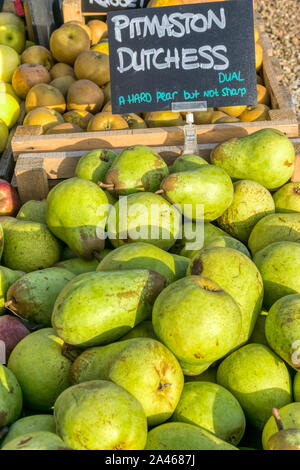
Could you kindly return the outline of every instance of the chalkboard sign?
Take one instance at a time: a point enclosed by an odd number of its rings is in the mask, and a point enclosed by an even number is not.
[[[117,10],[127,9],[131,8],[132,9],[142,8],[145,7],[149,0],[82,0],[82,13],[100,13]]]
[[[207,107],[214,107],[244,105],[252,105],[257,103],[253,8],[252,0],[232,0],[224,2],[218,2],[108,13],[108,22],[110,57],[112,104],[113,113],[118,114],[133,112],[164,110],[172,109],[172,103],[206,102]]]

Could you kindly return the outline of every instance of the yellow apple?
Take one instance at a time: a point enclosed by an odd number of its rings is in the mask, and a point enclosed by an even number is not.
[[[105,39],[101,41],[96,45],[92,47],[92,50],[104,53],[104,54],[109,55],[109,44],[107,39]]]
[[[17,100],[10,95],[6,93],[0,93],[0,119],[2,119],[9,129],[12,128],[17,121],[20,115],[20,106]]]
[[[0,153],[3,152],[6,147],[8,139],[9,133],[8,128],[4,122],[5,121],[0,120]]]
[[[8,83],[6,83],[2,81],[0,81],[0,93],[6,93],[12,96],[17,100],[19,104],[21,103],[21,99],[16,95],[12,85]]]
[[[0,14],[0,25],[2,25],[13,24],[17,26],[19,30],[25,34],[25,25],[23,20],[18,16],[12,13],[7,12],[3,12],[1,13]]]
[[[3,44],[8,46],[12,48],[17,52],[20,54],[24,51],[26,42],[25,33],[19,29],[19,27],[13,24],[10,24],[6,25],[0,25],[0,44]]]
[[[4,45],[0,45],[0,80],[7,83],[11,83],[12,77],[15,71],[20,64],[20,57],[16,51],[12,48],[8,46]]]

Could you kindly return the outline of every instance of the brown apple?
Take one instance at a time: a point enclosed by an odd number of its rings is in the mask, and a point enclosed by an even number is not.
[[[67,63],[65,64],[73,65],[76,59],[81,52],[90,50],[90,40],[88,35],[85,30],[81,27],[75,24],[65,24],[55,31],[52,34],[50,38],[50,49],[53,55],[58,62]]]
[[[57,78],[53,80],[50,84],[52,86],[56,88],[61,92],[65,99],[67,98],[68,92],[69,89],[72,84],[75,83],[75,79],[69,75],[65,75],[67,76]]]
[[[80,127],[78,125],[64,122],[63,124],[60,124],[50,128],[46,133],[47,135],[58,134],[63,134],[78,133],[83,132],[83,129]]]
[[[78,125],[81,129],[86,130],[88,126],[89,122],[93,117],[93,116],[90,112],[86,111],[74,110],[75,111],[70,111],[66,113],[63,115],[64,121],[69,123]]]
[[[102,88],[104,95],[104,103],[106,104],[107,102],[111,100],[111,89],[110,82],[107,83],[107,84],[102,87]]]
[[[213,124],[219,119],[223,117],[227,117],[229,116],[225,113],[221,111],[214,111],[212,114],[210,123]]]
[[[82,22],[75,20],[70,21],[65,23],[66,24],[76,25],[80,27],[88,34],[90,41],[92,40],[92,33],[90,28],[89,27],[89,26]]]
[[[145,122],[140,116],[134,113],[129,113],[131,114],[126,114],[122,116],[127,123],[130,129],[136,129],[147,128],[147,124]]]
[[[8,182],[0,178],[0,216],[14,216],[19,210],[21,205],[19,196],[15,188]]]
[[[67,76],[71,76],[74,78],[75,78],[75,74],[73,69],[70,65],[62,63],[57,63],[51,68],[50,73],[52,80],[62,77]]]
[[[269,107],[263,104],[259,104],[252,106],[248,106],[244,112],[239,116],[239,118],[242,122],[246,122],[261,121],[270,120],[269,113]]]
[[[99,86],[103,86],[110,81],[110,75],[109,58],[106,54],[96,51],[87,51],[81,53],[77,58],[75,62],[74,67],[75,74],[78,79],[85,79],[90,80],[95,83]]]
[[[103,105],[104,101],[104,95],[102,89],[93,82],[89,80],[79,80],[70,86],[67,99],[67,108],[69,111],[76,110],[80,110],[87,111],[94,114],[100,111]]]
[[[26,116],[23,123],[25,125],[41,125],[43,129],[43,133],[47,132],[48,129],[59,124],[63,124],[64,120],[60,113],[48,108],[43,107],[39,107],[29,112]]]
[[[23,52],[21,56],[21,60],[22,64],[28,64],[41,65],[45,67],[49,72],[52,67],[53,67],[54,63],[54,59],[49,50],[42,46],[38,46],[37,45],[30,47]]]
[[[112,106],[111,101],[108,101],[104,106],[102,110],[102,112],[112,112]]]
[[[50,85],[44,84],[38,84],[33,87],[28,93],[26,98],[25,105],[26,112],[28,113],[34,109],[40,107],[46,107],[54,110],[63,114],[66,108],[66,103],[64,97],[60,91],[56,88]]]
[[[89,123],[87,131],[103,131],[123,129],[128,129],[129,127],[127,123],[124,118],[120,115],[114,115],[108,112],[102,112],[104,113],[99,113],[94,116]]]
[[[155,111],[157,112],[152,112],[146,113],[145,117],[145,121],[148,127],[154,127],[156,128],[163,127],[182,126],[184,123],[183,119],[180,113],[169,111]]]
[[[92,20],[88,22],[88,26],[91,32],[91,37],[92,45],[96,45],[97,44],[103,39],[107,37],[107,24],[104,22],[100,20]]]
[[[207,110],[206,111],[202,111],[194,112],[194,121],[196,125],[206,124],[210,124],[214,110],[214,108],[207,108]]]
[[[257,84],[257,98],[258,104],[262,104],[269,105],[270,103],[270,95],[267,89],[263,85]]]
[[[49,84],[51,80],[50,74],[46,68],[41,65],[27,64],[23,64],[16,69],[13,76],[12,81],[12,85],[17,96],[25,101],[25,99],[30,89],[34,86],[41,83]]]
[[[243,106],[235,106],[223,107],[219,107],[218,110],[223,112],[230,116],[236,117],[240,116],[247,106],[245,105],[241,105]]]

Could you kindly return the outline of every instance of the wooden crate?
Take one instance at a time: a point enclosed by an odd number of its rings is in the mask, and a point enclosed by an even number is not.
[[[176,146],[182,144],[184,132],[183,127],[158,128],[102,132],[80,133],[42,136],[42,128],[38,126],[24,126],[18,128],[12,142],[12,146],[15,158],[24,153],[68,151],[86,151],[99,148],[123,148],[131,145],[140,144],[154,146]],[[248,123],[238,122],[239,123],[203,125],[197,126],[198,144],[204,144],[221,142],[233,137],[242,137],[264,128],[273,128],[285,132],[288,137],[293,138],[298,137],[298,124],[291,96],[287,88],[280,84],[282,73],[278,61],[274,56],[268,36],[264,32],[262,23],[258,21],[257,26],[260,32],[260,42],[263,49],[264,57],[263,73],[265,82],[271,96],[272,108],[269,113],[271,120]]]
[[[63,180],[69,178],[74,177],[76,166],[80,158],[85,153],[84,151],[44,153],[33,153],[21,154],[18,159],[15,170],[14,179],[14,185],[16,185],[23,203],[32,199],[41,200],[46,198],[51,188]],[[182,153],[182,147],[178,146],[164,147],[158,146],[156,149],[169,165]],[[300,139],[293,139],[292,141],[295,147],[296,155],[296,162],[295,169],[292,181],[300,182]],[[203,145],[199,145],[199,155],[208,160],[211,153],[216,144],[207,144]],[[115,149],[117,151],[122,149]]]
[[[55,7],[57,8],[57,0],[23,0],[26,21],[29,39],[34,42],[47,48],[49,48],[49,39],[52,32],[59,26],[60,22],[58,17],[54,15]]]

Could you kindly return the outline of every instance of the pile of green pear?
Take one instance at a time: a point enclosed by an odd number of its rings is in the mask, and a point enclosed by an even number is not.
[[[217,146],[208,161],[198,155],[180,155],[170,166],[154,149],[141,145],[127,148],[117,155],[111,150],[92,151],[81,157],[74,177],[61,182],[50,191],[46,201],[28,201],[16,216],[0,218],[0,315],[17,316],[30,332],[16,344],[9,357],[0,366],[0,445],[2,450],[237,450],[241,449],[300,450],[300,183],[290,182],[294,167],[294,148],[288,138],[278,130],[266,129],[245,137],[232,139]],[[191,241],[181,234],[185,224],[200,228],[204,233],[203,246],[196,250],[190,250]],[[147,210],[154,205],[157,217],[151,218]],[[8,332],[0,331],[0,337],[4,345]],[[138,215],[132,210],[137,204],[141,209]],[[196,209],[203,204],[202,216]]]

